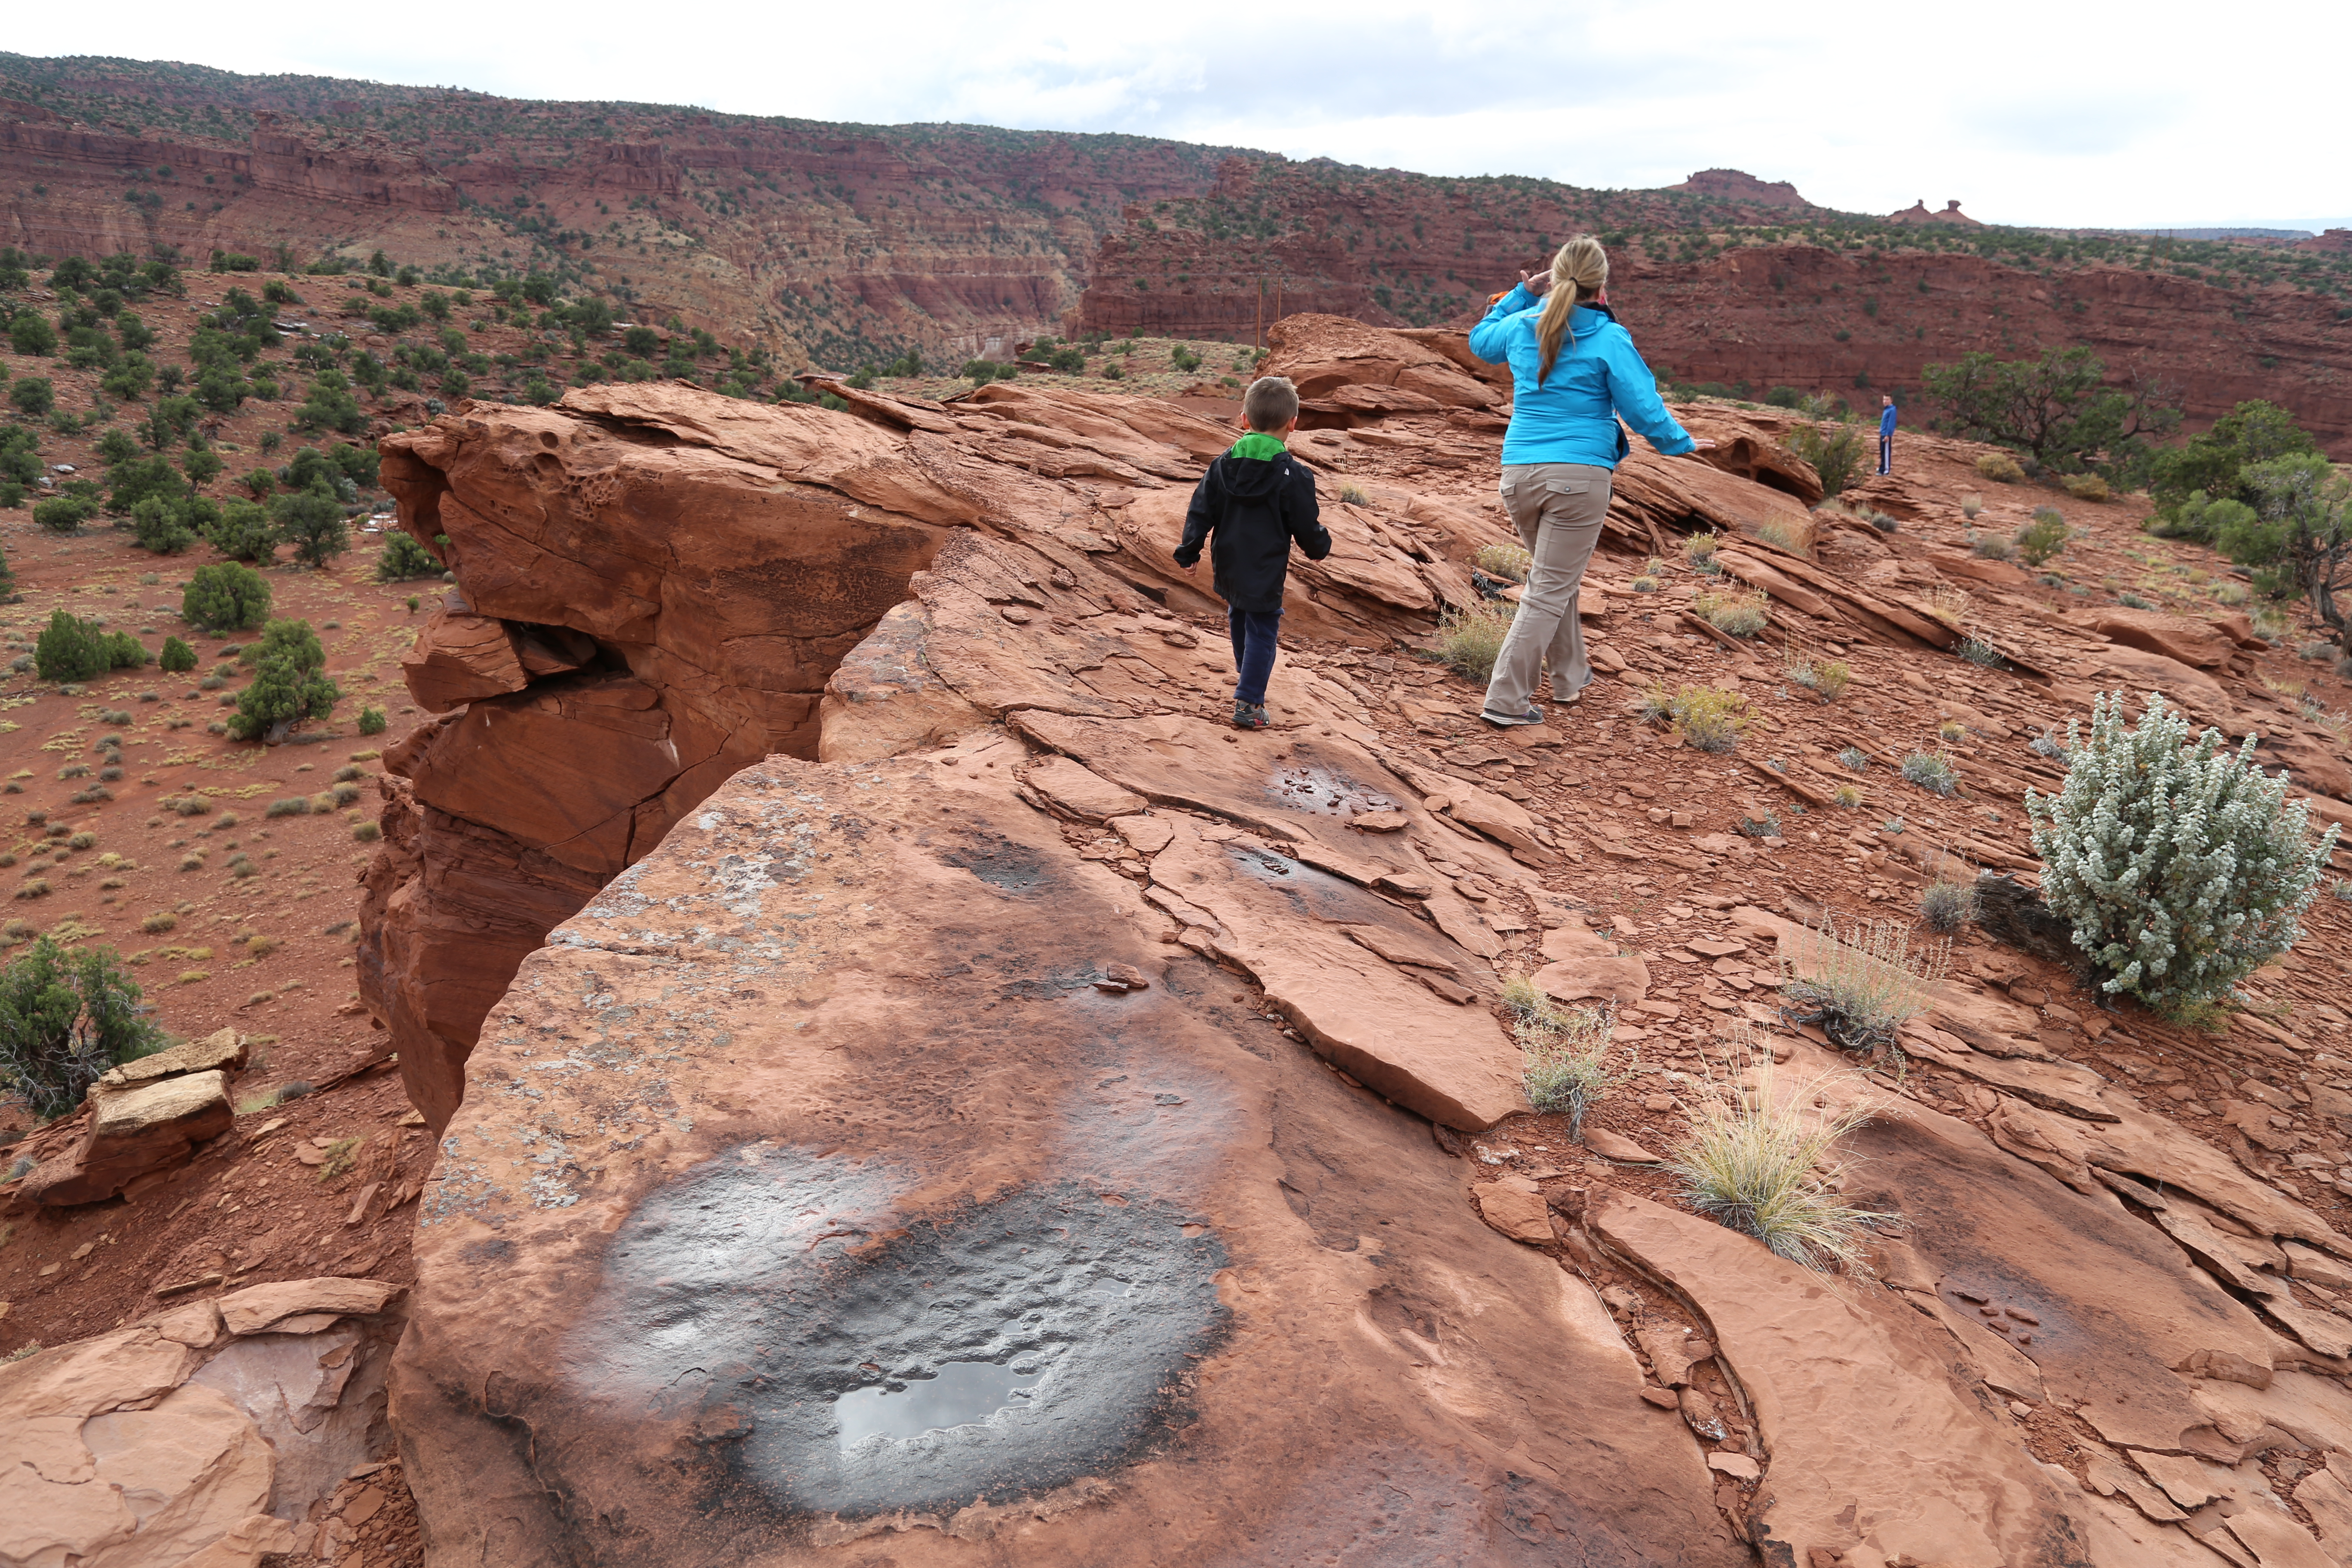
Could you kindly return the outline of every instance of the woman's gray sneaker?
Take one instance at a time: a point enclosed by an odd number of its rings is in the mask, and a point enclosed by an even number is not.
[[[1505,728],[1544,723],[1544,718],[1539,710],[1531,706],[1524,712],[1516,716],[1496,714],[1482,710],[1479,716],[1486,723],[1499,728]]]

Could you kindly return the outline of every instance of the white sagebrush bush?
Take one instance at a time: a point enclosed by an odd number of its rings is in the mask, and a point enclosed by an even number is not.
[[[2138,725],[2126,728],[2121,690],[2096,699],[2087,742],[2068,725],[2066,783],[2056,797],[2026,791],[2035,851],[2044,863],[2042,895],[2051,909],[2074,925],[2074,940],[2103,975],[2103,990],[2131,994],[2161,1010],[2175,1012],[2220,999],[2244,975],[2294,944],[2337,835],[2333,825],[2315,839],[2309,830],[2307,804],[2286,805],[2287,773],[2267,775],[2251,763],[2257,739],[2251,734],[2235,756],[2223,753],[2221,734],[2210,728],[2191,744],[2188,720],[2153,692]]]

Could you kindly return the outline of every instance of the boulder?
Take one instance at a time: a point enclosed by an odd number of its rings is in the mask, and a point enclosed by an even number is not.
[[[1584,926],[1579,920],[1547,931],[1540,949],[1546,963],[1530,976],[1532,983],[1554,1000],[1564,1003],[1601,999],[1628,1008],[1645,999],[1649,980],[1648,965],[1638,954],[1620,954],[1618,942]]]
[[[1550,1224],[1548,1206],[1536,1183],[1529,1178],[1507,1175],[1476,1190],[1476,1198],[1481,1215],[1489,1226],[1513,1239],[1532,1245],[1549,1246],[1555,1239]]]
[[[43,1163],[25,1178],[22,1193],[47,1205],[61,1206],[97,1202],[115,1195],[142,1175],[185,1159],[194,1145],[226,1131],[235,1121],[223,1072],[216,1069],[149,1080],[121,1089],[94,1086],[89,1095],[90,1126],[78,1149]]]
[[[1342,413],[1380,414],[1398,405],[1362,394],[1370,389],[1389,389],[1417,395],[1419,402],[1402,405],[1407,409],[1486,408],[1506,400],[1507,394],[1460,369],[1448,356],[1405,335],[1339,317],[1303,313],[1286,316],[1267,331],[1272,351],[1259,374],[1291,377],[1304,401],[1331,401]],[[1340,394],[1349,393],[1352,401],[1338,401]]]
[[[322,1315],[329,1320],[345,1316],[377,1316],[401,1293],[401,1287],[370,1279],[323,1277],[247,1287],[223,1297],[215,1303],[227,1331],[239,1335],[282,1330],[286,1320]]]

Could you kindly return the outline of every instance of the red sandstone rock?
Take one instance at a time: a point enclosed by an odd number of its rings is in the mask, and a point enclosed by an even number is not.
[[[1863,1546],[1887,1562],[1907,1553],[1918,1562],[2032,1563],[2068,1531],[2068,1498],[1952,1383],[1935,1345],[1907,1307],[1865,1299],[1841,1300],[1807,1270],[1769,1257],[1756,1242],[1707,1222],[1605,1189],[1588,1211],[1591,1224],[1695,1300],[1713,1328],[1713,1342],[1741,1379],[1771,1457],[1770,1476],[1751,1521],[1767,1552],[1803,1563],[1816,1549],[1840,1554]]]
[[[2239,641],[2227,627],[2217,623],[2158,612],[2116,608],[2097,611],[2085,617],[2092,629],[2116,642],[2201,669],[2216,668],[2228,659]]]
[[[22,1192],[46,1205],[63,1206],[94,1202],[113,1196],[140,1176],[185,1159],[194,1145],[227,1131],[234,1120],[224,1073],[218,1068],[152,1079],[122,1087],[94,1086],[89,1096],[89,1127],[80,1146],[45,1163],[26,1177]]]
[[[1393,408],[1486,408],[1502,400],[1496,388],[1461,371],[1447,356],[1405,337],[1337,316],[1289,315],[1267,333],[1274,352],[1260,368],[1260,374],[1289,376],[1307,402],[1336,401],[1341,410],[1377,415]],[[1383,399],[1370,395],[1380,388],[1408,395]],[[1355,401],[1339,398],[1344,391]]]
[[[268,1554],[310,1553],[320,1537],[310,1515],[351,1469],[389,1457],[392,1438],[383,1421],[383,1375],[397,1322],[276,1322],[266,1334],[223,1322],[212,1302],[194,1302],[129,1327],[0,1365],[0,1560],[12,1563],[85,1563],[123,1568],[257,1568]],[[362,1280],[308,1281],[313,1298],[384,1302],[390,1288]]]
[[[1686,1434],[1648,1415],[1637,1365],[1587,1285],[1482,1222],[1425,1127],[1229,1004],[1234,979],[1208,959],[1156,942],[1135,885],[1079,858],[1055,822],[1015,795],[1005,741],[852,767],[772,759],[739,774],[528,960],[468,1068],[481,1089],[451,1130],[417,1241],[418,1280],[394,1397],[420,1512],[436,1552],[554,1562],[589,1548],[616,1563],[734,1563],[753,1551],[811,1560],[884,1531],[901,1560],[940,1562],[1016,1531],[1024,1563],[1141,1564],[1166,1559],[1165,1521],[1189,1519],[1188,1558],[1297,1563],[1358,1551],[1371,1512],[1461,1561],[1535,1566],[1577,1552],[1722,1568],[1745,1561]],[[881,1368],[912,1378],[977,1362],[1045,1373],[1026,1398],[993,1394],[969,1413],[985,1423],[842,1452],[853,1406],[891,1410]],[[1287,882],[1190,815],[1155,861],[1200,857],[1234,921]],[[1074,958],[1138,968],[1152,985],[1118,996],[1064,980]],[[1005,1325],[1016,1301],[1059,1349]],[[584,985],[600,987],[598,1025],[577,1011]],[[1419,923],[1348,902],[1333,915]],[[653,925],[671,933],[658,960],[640,955]],[[1350,929],[1307,915],[1307,934]]]
[[[425,710],[439,713],[480,699],[520,690],[531,678],[524,668],[513,635],[506,623],[488,616],[442,609],[427,619],[411,650],[401,658],[403,674],[412,694]]]

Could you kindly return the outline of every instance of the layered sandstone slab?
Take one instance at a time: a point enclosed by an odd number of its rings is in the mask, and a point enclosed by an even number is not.
[[[0,1562],[32,1564],[79,1563],[115,1568],[250,1568],[314,1551],[320,1535],[310,1514],[352,1470],[390,1457],[383,1381],[399,1320],[384,1310],[398,1289],[370,1280],[331,1279],[243,1290],[220,1302],[193,1301],[114,1331],[0,1364]],[[225,1310],[271,1292],[299,1298],[310,1310],[299,1317]]]
[[[1638,1370],[1585,1284],[1481,1221],[1423,1121],[1354,1087],[1247,1009],[1217,963],[1175,942],[1142,889],[1081,858],[1013,777],[1025,748],[996,731],[949,752],[855,765],[770,760],[739,774],[525,962],[472,1059],[469,1111],[450,1131],[417,1239],[416,1327],[395,1373],[394,1410],[427,1534],[451,1560],[779,1564],[856,1560],[850,1543],[879,1535],[908,1568],[1006,1550],[1034,1564],[1326,1561],[1744,1563],[1688,1436],[1640,1401]],[[1293,923],[1424,941],[1427,962],[1464,963],[1412,917],[1342,903]],[[1230,825],[1171,811],[1158,857],[1246,858]],[[1119,965],[1150,981],[1121,994],[1093,983]]]

